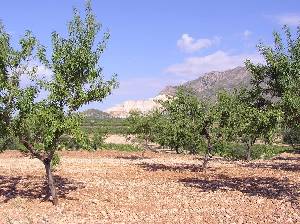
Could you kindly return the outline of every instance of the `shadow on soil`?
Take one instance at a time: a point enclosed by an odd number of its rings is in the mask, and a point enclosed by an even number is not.
[[[184,183],[185,186],[199,188],[202,192],[219,191],[239,191],[250,196],[260,196],[265,198],[272,199],[286,200],[298,205],[299,203],[300,192],[299,191],[300,185],[290,183],[286,180],[282,180],[274,178],[268,177],[240,177],[236,178],[223,175],[215,175],[212,179],[208,179],[188,178],[181,179],[178,181]]]
[[[300,164],[285,162],[277,162],[267,163],[261,162],[259,163],[254,163],[244,164],[241,166],[246,167],[252,168],[269,169],[282,170],[286,171],[299,172],[300,170]],[[297,160],[297,158],[289,158],[292,160]],[[285,158],[281,160],[290,160],[287,158]]]
[[[0,196],[3,196],[4,198],[3,202],[7,202],[10,200],[18,197],[32,199],[39,199],[43,200],[47,199],[46,197],[48,190],[47,184],[41,177],[33,176],[19,176],[15,177],[7,176],[0,175]],[[71,181],[66,178],[63,178],[59,176],[55,175],[54,178],[56,182],[56,187],[57,193],[59,198],[65,198],[71,200],[77,200],[66,196],[72,191],[74,191],[80,188],[84,188],[83,183]]]
[[[203,171],[202,164],[174,164],[170,165],[153,163],[143,163],[139,165],[147,171],[172,171],[181,172],[186,171],[195,172],[199,172]],[[205,170],[213,170],[213,168],[209,168],[209,167]]]
[[[288,161],[300,161],[300,157],[284,157],[278,156],[280,157],[276,157],[273,159],[272,160]]]
[[[119,159],[133,160],[136,160],[149,159],[148,157],[139,156],[135,155],[129,155],[127,156],[118,156],[114,158]]]

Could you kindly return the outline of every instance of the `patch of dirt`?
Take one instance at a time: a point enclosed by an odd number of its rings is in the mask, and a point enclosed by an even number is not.
[[[266,161],[262,160],[249,163],[241,162],[230,162],[220,159],[214,158],[206,171],[201,171],[201,162],[196,156],[148,152],[142,157],[140,152],[132,153],[112,151],[105,151],[89,152],[83,151],[61,152],[62,159],[61,164],[54,173],[60,198],[59,205],[55,207],[49,201],[43,201],[45,194],[44,168],[41,162],[35,159],[31,159],[13,151],[9,151],[0,154],[0,223],[213,223],[300,223],[300,154],[283,154],[275,159]]]
[[[106,143],[124,144],[129,144],[131,143],[130,139],[122,135],[115,134],[111,134],[107,136],[104,141]]]

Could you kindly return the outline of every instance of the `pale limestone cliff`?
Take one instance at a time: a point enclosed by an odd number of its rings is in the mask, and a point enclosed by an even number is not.
[[[106,110],[105,111],[105,112],[110,114],[111,116],[116,117],[124,118],[128,116],[131,110],[132,111],[139,111],[143,113],[146,113],[158,107],[159,107],[159,105],[158,101],[161,100],[165,100],[168,98],[167,95],[159,95],[155,97],[145,100],[130,100],[126,101],[121,104],[117,105]]]

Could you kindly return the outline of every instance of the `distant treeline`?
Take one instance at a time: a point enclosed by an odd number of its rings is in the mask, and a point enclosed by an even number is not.
[[[83,130],[89,134],[92,134],[95,130],[99,130],[100,128],[101,132],[102,132],[106,134],[126,134],[128,131],[128,125],[125,119],[119,118],[85,118],[83,121],[81,126]]]

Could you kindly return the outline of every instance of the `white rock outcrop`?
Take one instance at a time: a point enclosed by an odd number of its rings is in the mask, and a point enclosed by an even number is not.
[[[123,103],[107,109],[105,112],[110,114],[110,115],[114,117],[125,118],[129,116],[130,111],[137,110],[135,111],[139,111],[143,113],[146,113],[158,107],[159,107],[159,105],[158,101],[160,100],[164,100],[168,99],[168,96],[166,95],[159,95],[155,97],[145,100],[130,100],[123,102]]]

